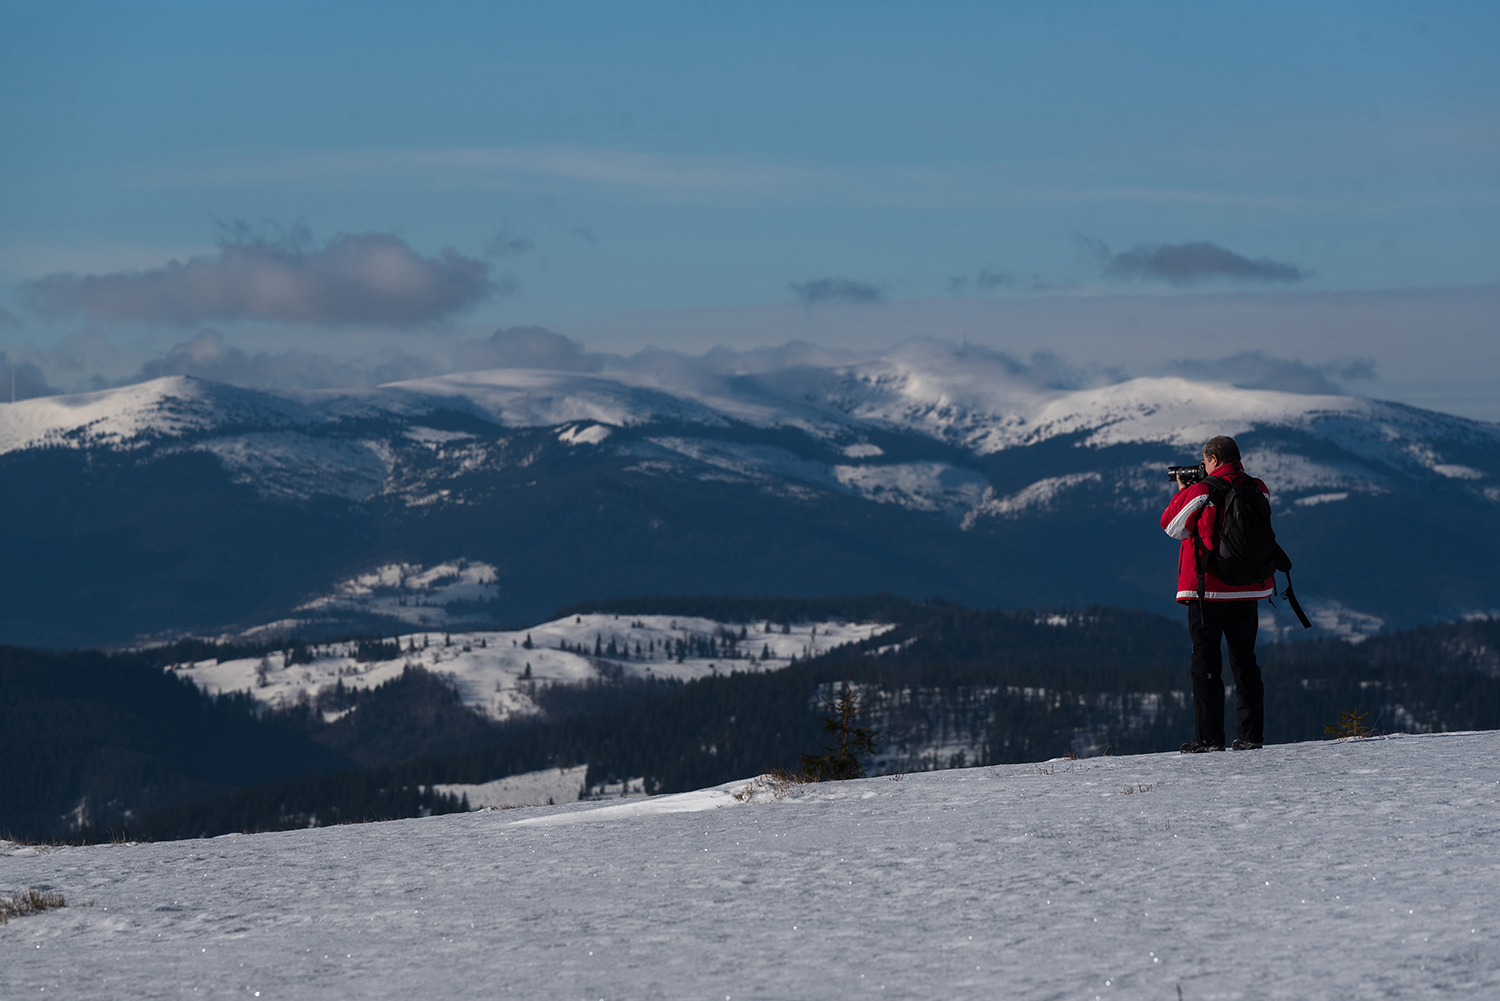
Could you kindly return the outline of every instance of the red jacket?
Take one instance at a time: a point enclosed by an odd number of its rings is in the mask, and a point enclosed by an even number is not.
[[[1198,599],[1197,551],[1193,538],[1196,533],[1204,549],[1213,550],[1215,543],[1214,531],[1217,509],[1209,500],[1207,485],[1201,481],[1175,493],[1161,517],[1161,526],[1168,535],[1182,541],[1179,550],[1177,584],[1177,601],[1184,603]],[[1225,583],[1210,569],[1205,579],[1205,600],[1252,600],[1270,597],[1274,592],[1274,582],[1269,579],[1256,584],[1234,586]],[[1244,473],[1242,463],[1234,462],[1221,466],[1211,475],[1231,482]],[[1269,490],[1260,479],[1251,479],[1255,486],[1269,498]]]

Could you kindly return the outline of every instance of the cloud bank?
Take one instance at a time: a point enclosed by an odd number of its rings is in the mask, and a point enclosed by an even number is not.
[[[780,346],[741,351],[720,347],[699,355],[652,349],[627,356],[586,350],[581,342],[541,327],[515,327],[496,330],[489,338],[455,342],[428,342],[428,352],[416,353],[388,346],[352,356],[304,350],[248,351],[234,345],[219,331],[207,329],[139,365],[134,371],[111,378],[79,377],[81,358],[56,356],[47,359],[54,367],[74,369],[76,382],[71,392],[150,380],[162,375],[189,375],[221,383],[268,390],[309,390],[366,387],[454,372],[504,368],[528,368],[576,372],[612,371],[646,376],[666,386],[688,387],[707,392],[722,390],[729,379],[797,367],[822,367],[854,361],[863,356],[796,341]],[[25,395],[50,395],[61,390],[46,389]],[[31,363],[40,387],[42,369]],[[93,354],[100,354],[102,344],[92,344]]]
[[[212,381],[254,388],[289,390],[365,387],[437,374],[444,368],[431,358],[387,350],[368,356],[352,357],[302,350],[248,352],[230,344],[220,332],[209,329],[173,346],[159,358],[146,361],[135,375],[122,382],[144,381],[162,375],[189,375]]]
[[[1129,280],[1157,280],[1180,286],[1216,279],[1261,282],[1297,282],[1307,277],[1309,273],[1295,265],[1266,258],[1252,260],[1209,241],[1200,241],[1175,244],[1139,244],[1128,250],[1113,254],[1104,242],[1080,236],[1080,242],[1102,261],[1104,276]]]
[[[865,303],[879,303],[884,301],[883,291],[875,284],[844,278],[830,277],[821,279],[790,283],[790,287],[802,304],[808,308],[818,304],[830,302]]]
[[[99,275],[53,274],[26,284],[22,291],[31,306],[49,318],[81,312],[98,321],[147,322],[186,326],[213,321],[245,320],[333,325],[368,324],[400,329],[432,323],[470,307],[493,292],[508,290],[490,279],[488,264],[445,248],[435,257],[422,257],[395,235],[376,233],[337,236],[318,247],[301,231],[281,240],[254,234],[242,226],[233,228],[217,254],[174,261],[159,269]]]
[[[1050,350],[1033,351],[1029,355],[931,337],[912,338],[891,346],[870,346],[858,351],[793,340],[782,345],[742,350],[719,346],[701,354],[651,348],[629,355],[589,351],[582,342],[538,326],[519,326],[497,330],[483,339],[451,341],[443,338],[414,342],[404,336],[343,353],[303,350],[249,350],[232,344],[222,333],[208,328],[146,360],[128,359],[97,332],[78,336],[44,353],[0,353],[0,403],[9,398],[9,364],[17,365],[17,399],[109,388],[170,375],[187,375],[238,386],[271,390],[310,390],[367,387],[454,372],[504,368],[527,368],[577,372],[631,373],[663,386],[718,393],[734,380],[799,369],[810,372],[884,357],[935,355],[957,358],[979,378],[992,377],[1042,389],[1069,391],[1118,382],[1135,376],[1171,374],[1198,381],[1226,382],[1243,388],[1310,394],[1348,394],[1353,383],[1377,380],[1375,360],[1363,359],[1314,364],[1253,350],[1215,359],[1183,359],[1131,368],[1066,357]]]
[[[247,351],[231,343],[221,332],[208,328],[142,364],[135,372],[120,378],[80,380],[79,390],[150,380],[161,375],[190,375],[207,380],[252,388],[279,390],[309,390],[369,387],[452,372],[502,368],[530,368],[586,372],[601,371],[615,356],[586,352],[581,343],[539,327],[514,327],[495,331],[489,338],[453,343],[429,343],[426,351],[415,352],[388,344],[351,355],[298,349],[274,351]]]
[[[1348,381],[1375,379],[1375,362],[1365,358],[1351,362],[1310,365],[1300,361],[1269,356],[1258,349],[1215,360],[1184,359],[1170,363],[1169,368],[1173,373],[1192,380],[1226,382],[1246,389],[1261,389],[1306,394],[1344,395],[1349,391],[1332,378]]]
[[[488,339],[458,344],[453,351],[453,360],[459,370],[475,370],[497,368],[534,368],[564,371],[600,371],[604,366],[604,355],[586,353],[581,343],[541,327],[531,326],[498,330]]]

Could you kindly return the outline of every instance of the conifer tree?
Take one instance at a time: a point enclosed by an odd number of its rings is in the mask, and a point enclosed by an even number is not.
[[[846,678],[838,694],[832,699],[823,698],[823,707],[831,713],[822,717],[823,731],[833,739],[834,747],[822,747],[823,754],[800,754],[800,762],[803,772],[816,781],[833,781],[864,777],[863,756],[873,753],[883,741],[883,736],[869,726],[856,726],[855,720],[864,708],[858,692],[852,688],[851,679]]]

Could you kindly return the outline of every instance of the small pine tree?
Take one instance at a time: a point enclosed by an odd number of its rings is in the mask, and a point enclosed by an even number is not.
[[[1324,732],[1333,735],[1335,739],[1366,736],[1371,733],[1370,727],[1366,725],[1367,713],[1362,713],[1353,708],[1342,711],[1336,723],[1325,725]]]
[[[532,678],[532,669],[531,664],[527,661],[522,677],[528,680]]]
[[[823,731],[833,739],[834,747],[824,747],[821,754],[801,754],[800,761],[802,770],[815,781],[834,781],[864,777],[863,756],[873,753],[883,741],[883,736],[868,726],[857,726],[854,722],[864,707],[858,692],[853,689],[848,678],[833,700],[823,699],[823,707],[832,714],[822,717]]]
[[[531,635],[528,633],[524,642],[522,645],[525,649],[533,649],[533,643]]]

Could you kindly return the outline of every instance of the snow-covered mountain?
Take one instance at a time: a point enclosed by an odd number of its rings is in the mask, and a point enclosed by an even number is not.
[[[4,543],[16,566],[0,638],[48,644],[121,639],[144,632],[277,620],[386,565],[434,568],[462,560],[494,566],[491,592],[445,602],[454,619],[520,625],[571,601],[648,593],[830,594],[885,590],[978,603],[1055,604],[1095,601],[1162,608],[1170,602],[1173,550],[1154,523],[1170,492],[1163,465],[1191,461],[1205,438],[1223,432],[1240,438],[1250,470],[1268,481],[1301,592],[1327,626],[1347,633],[1500,606],[1500,585],[1484,568],[1500,557],[1500,426],[1373,400],[1255,391],[1178,379],[1140,379],[1086,388],[1046,386],[1001,355],[916,341],[868,363],[706,376],[699,370],[585,373],[510,369],[456,374],[367,390],[275,395],[174,376],[116,390],[0,405],[0,465],[16,488],[3,503]]]
[[[1490,998],[1500,993],[1495,900],[1496,732],[1275,745],[1253,752],[1092,757],[794,786],[747,777],[714,789],[629,801],[501,810],[200,840],[70,847],[0,845],[5,885],[60,893],[68,905],[0,925],[0,995],[114,999],[172,994],[272,998],[933,998],[1303,999],[1311,997]]]

